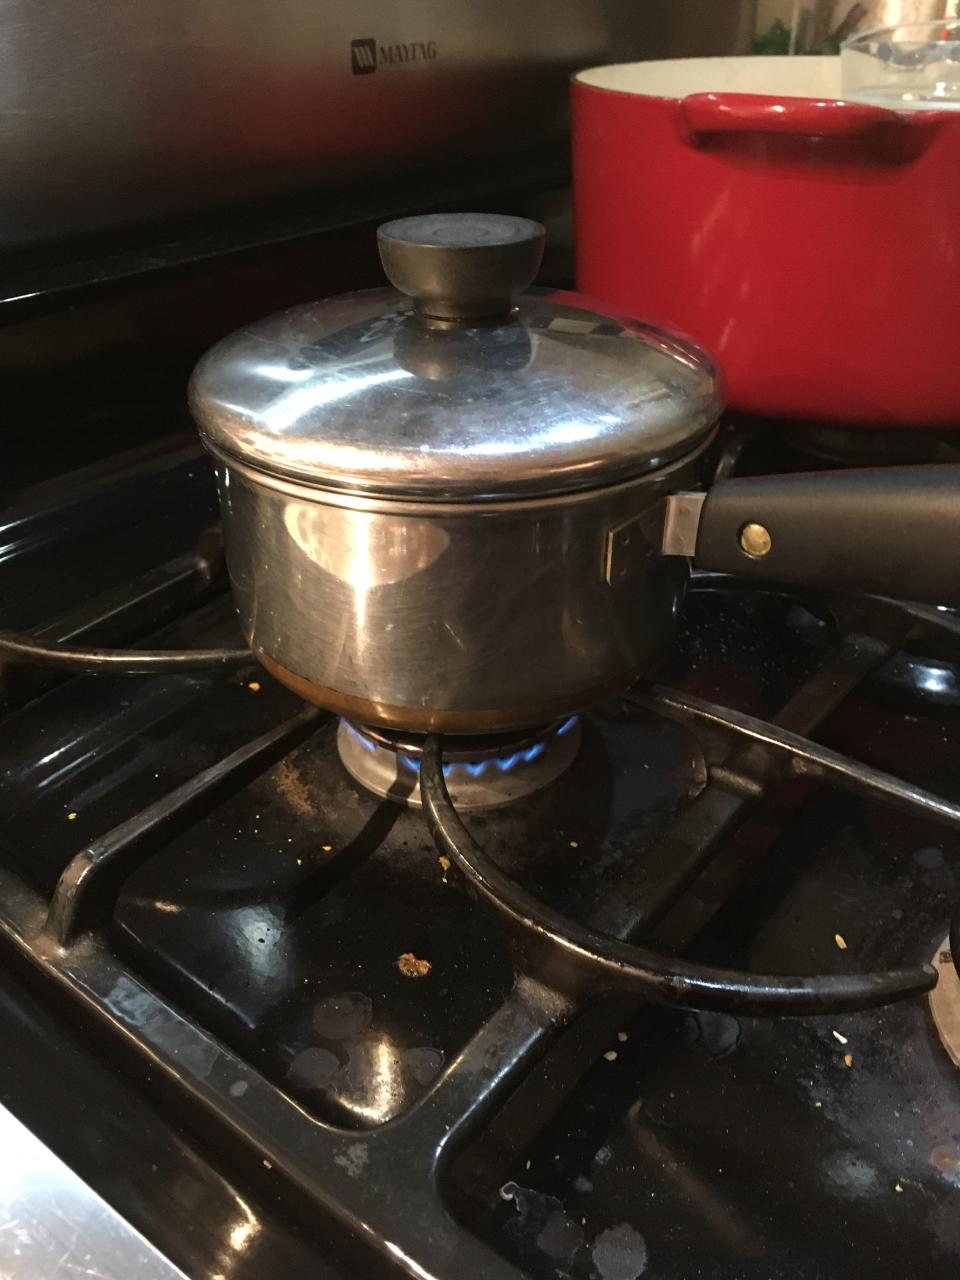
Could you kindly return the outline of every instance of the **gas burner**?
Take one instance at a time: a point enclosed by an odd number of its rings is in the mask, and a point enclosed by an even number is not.
[[[546,787],[567,770],[576,757],[581,741],[580,717],[574,716],[546,728],[509,734],[447,737],[444,741],[444,773],[450,795],[458,808],[490,808],[508,805]],[[392,731],[360,726],[341,718],[338,729],[337,746],[341,762],[355,780],[373,793],[415,807],[421,807],[419,772],[425,735]]]
[[[938,981],[928,997],[932,1016],[946,1051],[956,1066],[960,1067],[960,977],[953,962],[950,940],[947,936],[938,948],[931,962],[937,971]]]

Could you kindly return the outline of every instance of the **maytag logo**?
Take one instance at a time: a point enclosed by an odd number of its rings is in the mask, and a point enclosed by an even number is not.
[[[353,75],[363,75],[375,73],[377,67],[377,49],[375,40],[371,38],[355,39],[351,43],[351,63]]]
[[[351,41],[351,67],[354,75],[372,74],[381,66],[433,60],[437,57],[436,41],[419,41],[379,45],[374,38],[364,38]]]

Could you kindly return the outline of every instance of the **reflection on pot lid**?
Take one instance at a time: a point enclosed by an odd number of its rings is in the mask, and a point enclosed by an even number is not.
[[[191,407],[206,444],[228,458],[317,487],[377,495],[459,501],[492,500],[569,491],[611,484],[661,467],[694,448],[710,430],[721,409],[716,371],[704,353],[651,327],[595,310],[578,294],[531,290],[497,317],[442,319],[423,315],[423,300],[414,302],[389,288],[347,295],[284,312],[226,337],[203,358],[191,381]]]

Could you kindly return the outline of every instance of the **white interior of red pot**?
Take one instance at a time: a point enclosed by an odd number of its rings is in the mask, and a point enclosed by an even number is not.
[[[834,56],[752,56],[747,57],[719,57],[637,62],[596,67],[579,72],[576,77],[578,81],[601,89],[669,98],[682,98],[690,94],[707,92],[726,93],[750,93],[766,95],[823,98],[841,97],[841,60]]]

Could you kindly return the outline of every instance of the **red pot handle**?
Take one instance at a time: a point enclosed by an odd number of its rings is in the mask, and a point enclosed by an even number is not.
[[[701,93],[686,96],[679,104],[688,140],[698,146],[710,135],[752,133],[839,139],[864,139],[889,160],[913,159],[923,151],[943,125],[945,113],[933,111],[897,111],[869,104],[833,99],[787,98],[746,93]]]

